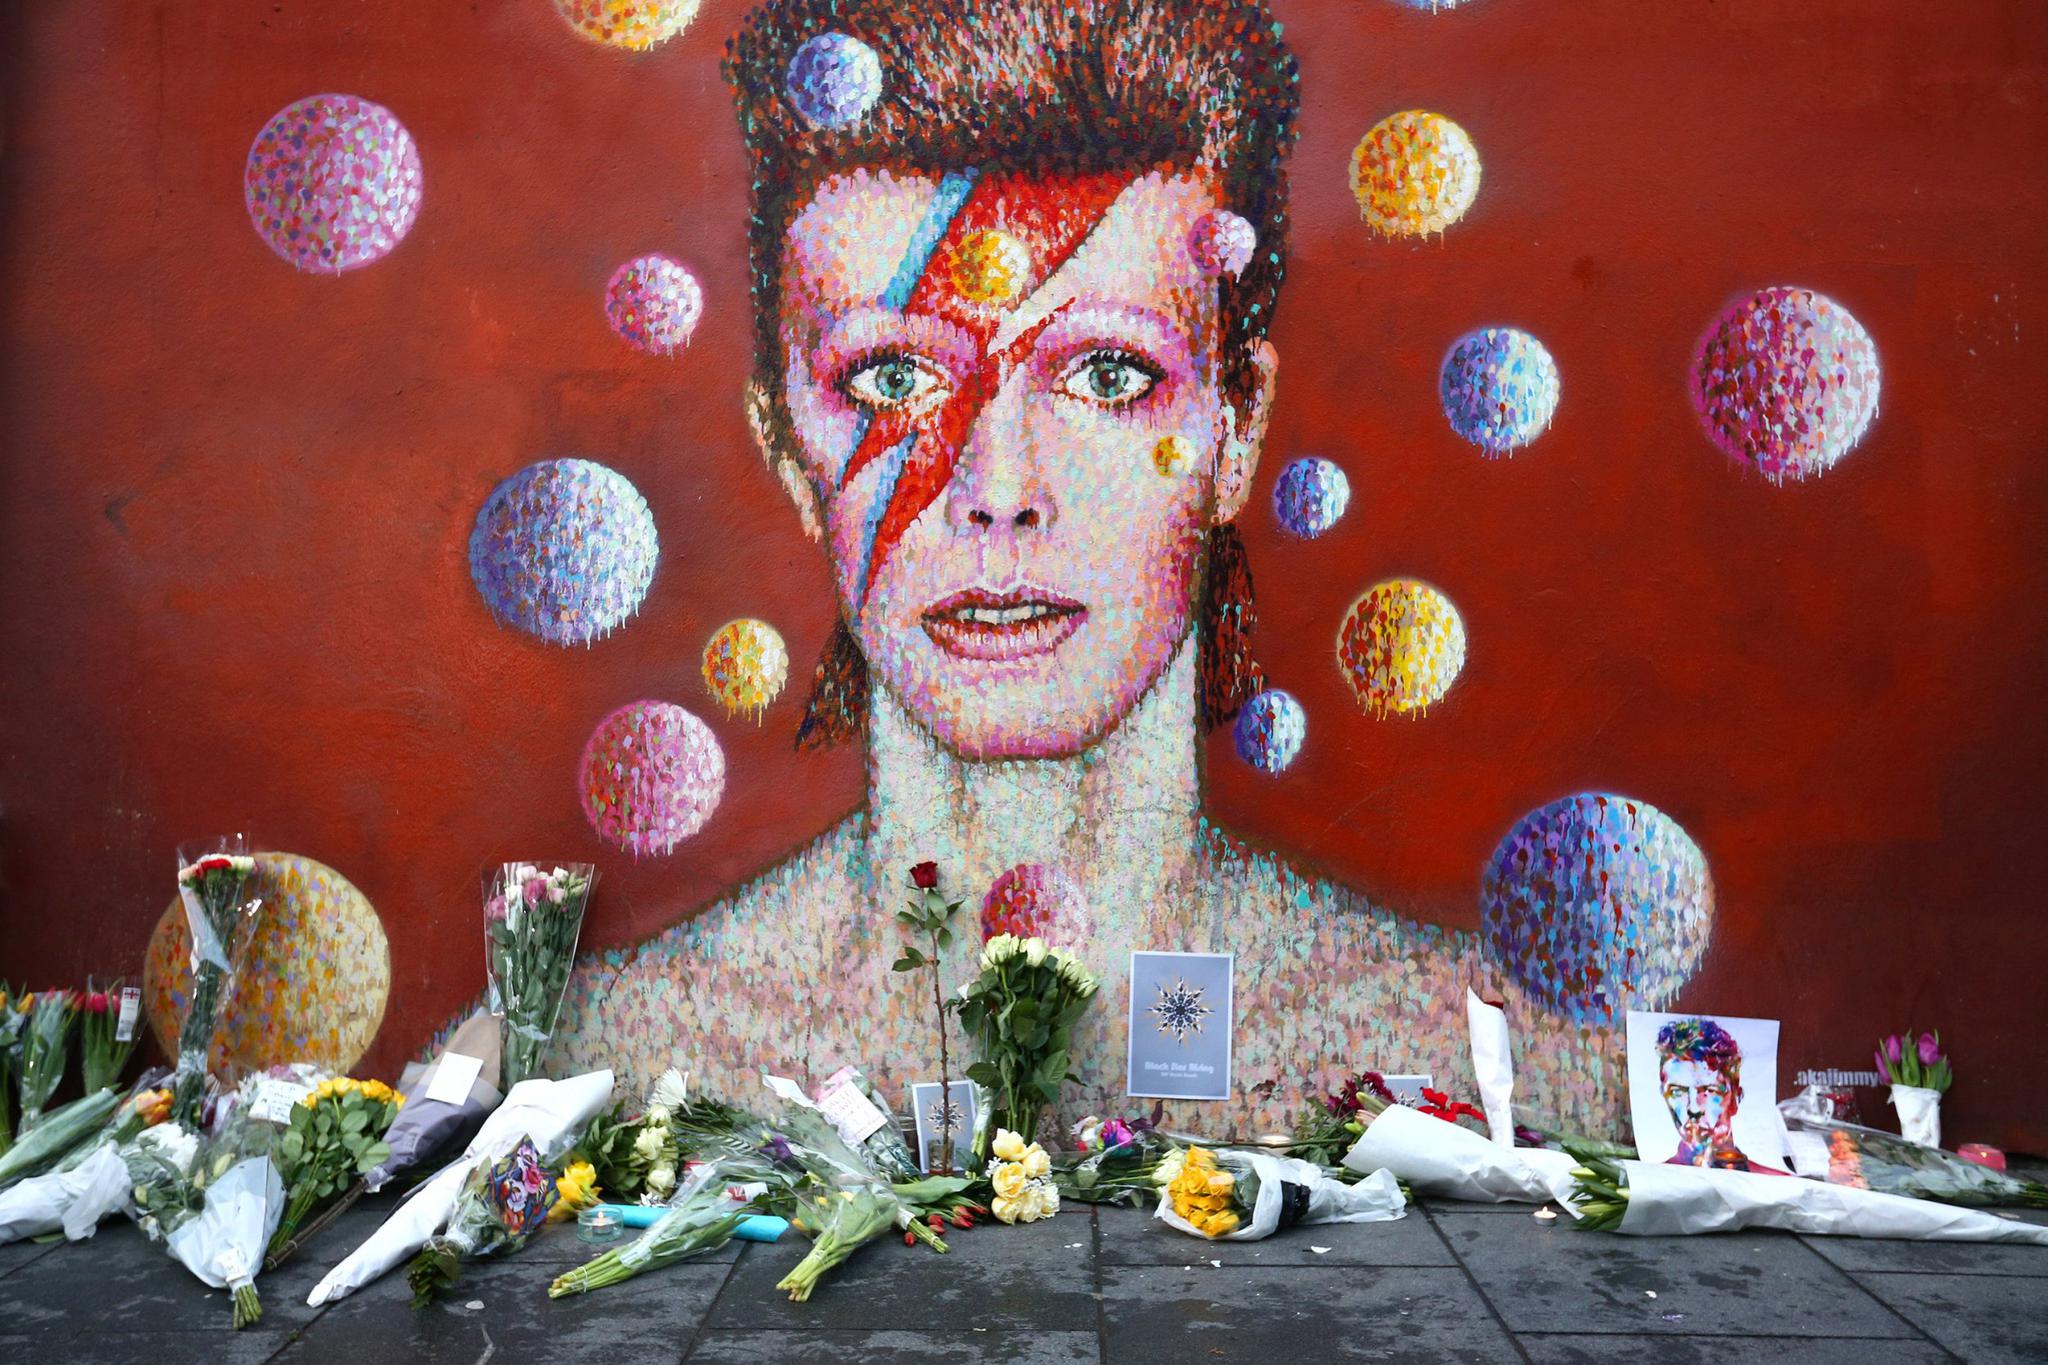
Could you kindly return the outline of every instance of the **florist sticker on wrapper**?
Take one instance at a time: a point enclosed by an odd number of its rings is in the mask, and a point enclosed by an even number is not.
[[[1627,1050],[1631,1117],[1641,1161],[1785,1174],[1788,1165],[1783,1128],[1776,1109],[1778,1021],[1746,1018],[1630,1011],[1627,1020]]]
[[[1138,1097],[1222,1100],[1231,1095],[1234,959],[1232,954],[1134,951],[1131,960],[1128,1024],[1129,1037],[1127,1094]]]

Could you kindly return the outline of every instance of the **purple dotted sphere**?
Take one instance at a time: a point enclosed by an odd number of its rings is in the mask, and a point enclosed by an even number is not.
[[[278,255],[302,271],[336,274],[375,262],[393,249],[412,227],[421,205],[422,167],[413,137],[387,108],[356,96],[327,93],[300,100],[280,111],[259,133],[249,153],[245,173],[245,202],[257,232]]]
[[[593,732],[582,757],[578,782],[583,810],[593,829],[607,842],[636,855],[665,855],[704,827],[722,798],[726,772],[724,756],[712,731],[704,722],[677,704],[642,699],[613,711]]]
[[[1236,750],[1243,761],[1267,774],[1277,774],[1288,768],[1298,756],[1306,738],[1306,718],[1304,709],[1290,693],[1276,689],[1268,689],[1255,694],[1239,711],[1233,734]]]
[[[830,32],[807,40],[795,53],[789,65],[785,90],[803,117],[818,127],[837,129],[850,126],[868,114],[881,97],[882,71],[879,55],[866,43],[846,33]]]
[[[1304,457],[1293,461],[1283,468],[1275,484],[1274,503],[1277,519],[1289,533],[1305,539],[1320,537],[1334,527],[1348,509],[1351,493],[1348,479],[1341,467],[1326,458]]]
[[[605,307],[607,319],[615,332],[632,346],[651,354],[665,356],[680,352],[689,342],[703,310],[703,294],[697,281],[681,263],[657,253],[629,260],[614,273],[607,286]]]
[[[1645,802],[1611,794],[1581,793],[1550,803],[1522,817],[1493,853],[1482,879],[1482,930],[1491,958],[1539,999],[1580,1024],[1607,1022],[1633,1009],[1661,1009],[1697,967],[1706,949],[1714,896],[1706,859],[1678,823]]]
[[[557,645],[586,644],[609,633],[636,612],[652,581],[659,555],[654,517],[638,490],[622,475],[602,465],[581,459],[556,459],[533,464],[497,485],[478,513],[469,546],[471,575],[487,606],[498,619]]]
[[[1443,407],[1453,431],[1491,456],[1503,455],[1536,439],[1550,425],[1560,398],[1558,369],[1546,348],[1532,335],[1514,328],[1487,328],[1470,333],[1453,345],[1443,364],[1439,383]]]
[[[1860,441],[1877,411],[1881,387],[1876,347],[1867,332],[1846,309],[1824,296],[1803,288],[1775,287],[1761,290],[1728,309],[1702,337],[1691,375],[1691,396],[1709,437],[1728,456],[1757,468],[1773,483],[1803,480],[1829,470]]]

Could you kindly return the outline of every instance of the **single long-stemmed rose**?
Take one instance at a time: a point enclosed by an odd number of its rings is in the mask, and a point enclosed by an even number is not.
[[[501,1021],[503,1045],[501,1078],[504,1091],[539,1071],[554,1030],[596,872],[590,863],[557,864],[545,874],[535,863],[505,863],[484,879],[489,1008]]]
[[[951,1100],[949,1056],[945,1004],[939,974],[940,956],[951,946],[953,934],[949,923],[961,907],[961,901],[948,902],[938,890],[937,863],[927,860],[914,866],[909,874],[916,893],[907,909],[898,911],[896,917],[910,931],[924,936],[928,950],[914,944],[906,947],[891,968],[898,974],[923,970],[929,973],[939,1045],[941,1142],[938,1170],[949,1175],[954,1168],[955,1108]]]
[[[192,859],[181,855],[177,883],[192,943],[193,975],[191,1002],[180,1032],[178,1057],[172,1080],[172,1121],[187,1129],[197,1127],[205,1100],[210,1054],[220,1026],[222,1012],[251,936],[262,901],[246,896],[247,887],[256,860],[243,851],[240,839],[223,841],[223,850]]]

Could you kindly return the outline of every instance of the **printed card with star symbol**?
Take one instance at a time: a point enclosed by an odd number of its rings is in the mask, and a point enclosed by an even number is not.
[[[1232,954],[1135,951],[1131,957],[1127,1094],[1137,1098],[1227,1099],[1231,1093],[1234,958]]]

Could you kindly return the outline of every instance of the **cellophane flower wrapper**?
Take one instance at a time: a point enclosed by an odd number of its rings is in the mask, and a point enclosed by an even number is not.
[[[128,1040],[119,1039],[120,1000],[124,979],[117,977],[105,985],[89,982],[88,992],[80,1007],[81,1072],[86,1091],[116,1087],[139,1040],[141,1020],[135,1019]]]
[[[101,1220],[121,1210],[131,1190],[127,1164],[113,1143],[101,1143],[78,1165],[62,1172],[55,1171],[21,1181],[0,1193],[0,1244],[59,1231],[72,1241],[92,1236]]]
[[[477,1163],[469,1173],[444,1231],[428,1239],[412,1260],[408,1277],[414,1294],[413,1305],[421,1308],[458,1282],[461,1261],[516,1251],[544,1224],[556,1198],[555,1185],[531,1139],[522,1137],[509,1154],[495,1160]]]
[[[1787,1176],[1628,1161],[1618,1163],[1627,1183],[1626,1208],[1615,1230],[1628,1235],[1677,1235],[1724,1232],[1758,1227],[1810,1234],[1921,1240],[2029,1243],[2048,1247],[2048,1227],[2008,1220],[1983,1211]]]
[[[1354,1184],[1343,1183],[1312,1163],[1271,1153],[1234,1149],[1208,1149],[1218,1166],[1237,1178],[1235,1201],[1242,1211],[1242,1222],[1233,1230],[1216,1237],[1204,1232],[1175,1212],[1170,1198],[1162,1190],[1155,1217],[1177,1230],[1205,1240],[1260,1241],[1284,1227],[1303,1224],[1393,1221],[1405,1216],[1406,1201],[1395,1178],[1383,1170],[1375,1172]]]
[[[0,1156],[4,1156],[12,1145],[15,1125],[14,1111],[16,1079],[18,1075],[22,1045],[28,1021],[28,1012],[22,1005],[22,994],[0,980]]]
[[[587,904],[596,879],[596,867],[586,863],[540,864],[505,863],[483,881],[489,1010],[502,1024],[501,1088],[507,1090],[538,1072],[552,1038],[574,957]]]
[[[1340,1162],[1348,1169],[1365,1174],[1385,1169],[1418,1193],[1480,1202],[1555,1201],[1575,1214],[1573,1170],[1578,1160],[1567,1153],[1541,1148],[1503,1147],[1460,1126],[1395,1103],[1374,1117]]]
[[[734,1163],[715,1159],[694,1171],[686,1192],[679,1195],[657,1221],[630,1244],[612,1249],[555,1279],[549,1289],[549,1297],[558,1298],[599,1288],[714,1250],[730,1242],[742,1220],[755,1210],[755,1200],[733,1198],[732,1177],[752,1170],[736,1170]]]
[[[1983,1166],[1954,1153],[1914,1142],[1900,1135],[1832,1119],[1807,1119],[1787,1110],[1786,1117],[1794,1132],[1817,1139],[1825,1153],[1825,1163],[1812,1172],[1802,1163],[1798,1173],[1824,1179],[1829,1183],[1968,1207],[2019,1207],[2048,1208],[2048,1185]]]
[[[168,1233],[169,1253],[208,1286],[230,1290],[235,1296],[234,1326],[241,1329],[261,1317],[254,1284],[267,1245],[284,1210],[285,1194],[282,1180],[268,1155],[244,1156],[205,1188],[204,1203],[199,1213]]]
[[[1943,1091],[1929,1087],[1895,1084],[1890,1087],[1890,1100],[1899,1117],[1902,1135],[1908,1140],[1930,1148],[1939,1148],[1941,1139],[1940,1107]]]
[[[489,1115],[500,1106],[503,1097],[496,1084],[500,1071],[500,1042],[498,1022],[487,1013],[478,1012],[456,1029],[432,1062],[407,1068],[400,1078],[405,1102],[383,1137],[391,1155],[365,1175],[363,1185],[370,1192],[378,1191],[395,1178],[424,1165],[443,1152],[474,1139]],[[444,1055],[450,1050],[480,1058],[483,1064],[467,1095],[458,1104],[430,1098],[426,1094]]]
[[[317,1306],[346,1296],[411,1256],[433,1235],[446,1227],[470,1171],[481,1161],[504,1157],[524,1138],[530,1138],[546,1162],[559,1161],[593,1117],[611,1101],[614,1073],[606,1069],[560,1080],[532,1079],[519,1083],[488,1118],[461,1157],[447,1165],[401,1203],[386,1222],[319,1282],[309,1295],[308,1305]]]
[[[1506,1013],[1502,1007],[1487,1003],[1468,987],[1466,994],[1469,1039],[1476,1083],[1492,1140],[1496,1145],[1511,1148],[1516,1145],[1512,1106],[1513,1074],[1511,1043]]]
[[[25,1135],[37,1125],[49,1100],[63,1078],[68,1061],[70,1037],[77,1020],[77,1010],[70,992],[50,989],[36,995],[27,1016],[26,1026],[20,1045],[19,1072],[19,1131]]]
[[[192,953],[192,993],[179,1036],[178,1054],[172,1082],[174,1120],[187,1127],[197,1126],[206,1097],[210,1056],[236,976],[247,952],[261,907],[260,899],[248,895],[248,883],[256,865],[240,836],[232,836],[210,850],[180,849],[177,888],[187,921]]]
[[[0,1191],[20,1180],[48,1171],[83,1143],[90,1142],[116,1112],[121,1100],[111,1090],[101,1090],[51,1110],[33,1132],[25,1133],[0,1159]]]

